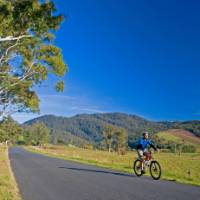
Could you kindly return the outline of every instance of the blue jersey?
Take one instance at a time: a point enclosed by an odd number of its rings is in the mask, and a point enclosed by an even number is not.
[[[145,139],[142,137],[141,137],[138,142],[137,147],[137,149],[139,149],[143,150],[147,148],[149,146],[154,146],[151,140]]]

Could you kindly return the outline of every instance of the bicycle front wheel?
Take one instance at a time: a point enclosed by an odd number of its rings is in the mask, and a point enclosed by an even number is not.
[[[159,163],[156,161],[152,161],[150,165],[150,173],[153,179],[156,180],[160,179],[162,171],[161,172],[161,167]]]
[[[137,176],[142,176],[143,174],[141,168],[141,162],[138,158],[137,160],[135,160],[133,167],[134,171]]]

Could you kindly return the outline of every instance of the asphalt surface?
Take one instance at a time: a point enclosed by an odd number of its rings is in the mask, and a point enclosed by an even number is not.
[[[200,187],[191,186],[168,181],[157,181],[153,180],[149,177],[137,177],[132,174],[122,173],[115,171],[77,163],[76,162],[66,161],[37,154],[32,153],[20,148],[11,148],[9,154],[12,168],[19,186],[20,191],[24,200],[200,200]]]

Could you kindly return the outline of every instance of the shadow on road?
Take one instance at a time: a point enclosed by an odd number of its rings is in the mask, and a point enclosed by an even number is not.
[[[109,171],[99,170],[86,169],[80,168],[65,167],[60,167],[58,168],[65,169],[66,169],[78,171],[83,171],[87,172],[100,173],[108,174],[120,176],[131,177],[137,177],[134,175],[124,173],[116,172]]]

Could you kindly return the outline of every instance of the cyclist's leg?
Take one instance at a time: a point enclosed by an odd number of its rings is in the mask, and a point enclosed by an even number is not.
[[[144,155],[150,152],[149,151],[146,147],[146,149],[144,149],[143,153]]]
[[[138,156],[139,160],[140,158],[141,164],[141,169],[144,170],[144,154],[143,150],[139,149],[137,150]]]
[[[144,163],[145,158],[147,155],[149,151],[147,150],[149,149],[144,149],[143,154],[143,170],[145,174],[145,169],[146,165]]]

